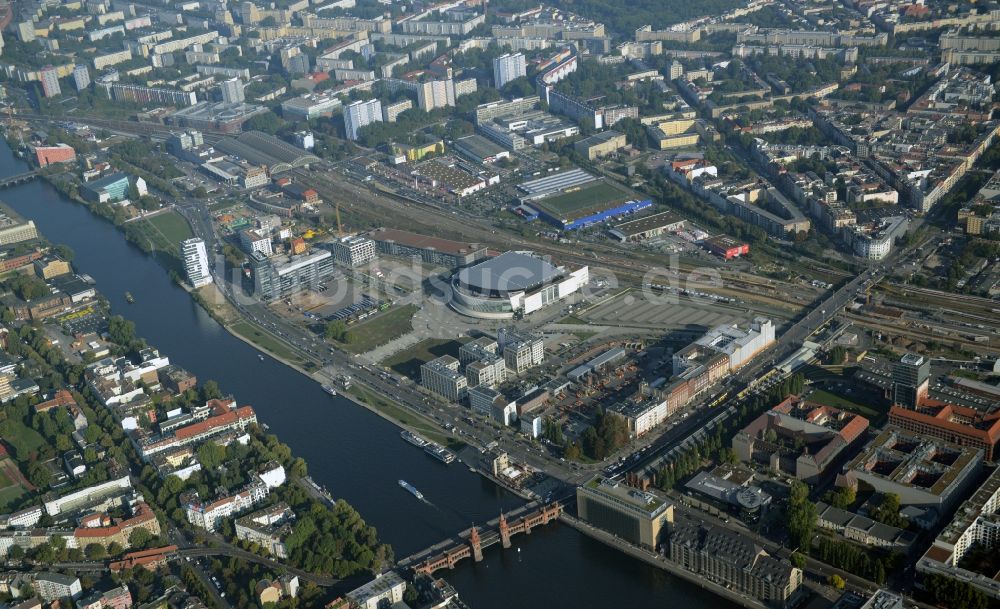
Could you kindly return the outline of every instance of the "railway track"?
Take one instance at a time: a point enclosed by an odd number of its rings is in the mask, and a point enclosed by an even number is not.
[[[560,261],[584,265],[599,263],[600,267],[614,272],[619,280],[627,280],[634,285],[641,285],[650,271],[656,267],[655,255],[639,255],[634,251],[613,244],[588,242],[585,246],[587,254],[581,253],[580,247],[548,242],[530,241],[484,225],[481,221],[450,213],[437,207],[394,194],[386,193],[386,197],[367,196],[364,202],[370,208],[358,212],[377,222],[382,222],[387,217],[403,218],[412,230],[440,234],[444,231],[463,241],[490,243],[509,249],[529,249],[556,257]],[[795,284],[753,278],[745,273],[709,266],[712,272],[718,273],[727,288],[740,292],[752,300],[763,292],[783,293],[800,292],[808,299],[815,298],[814,294]],[[314,171],[294,170],[301,182],[315,189],[328,200],[335,198],[345,199],[345,185]],[[706,270],[704,266],[678,261],[674,269],[679,274],[687,274],[686,286],[697,289],[712,289],[717,284],[692,278],[692,274]]]

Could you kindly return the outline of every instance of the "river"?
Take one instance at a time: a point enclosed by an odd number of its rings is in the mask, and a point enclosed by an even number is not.
[[[347,400],[328,396],[317,383],[271,358],[260,361],[255,349],[230,335],[173,283],[158,262],[128,242],[114,226],[63,196],[41,180],[2,191],[0,199],[23,216],[33,220],[47,239],[74,249],[76,271],[92,276],[114,311],[136,322],[137,333],[177,364],[197,375],[200,381],[215,379],[222,390],[233,394],[240,404],[252,404],[260,421],[308,462],[310,475],[336,497],[347,499],[402,557],[522,503],[520,499],[472,473],[462,464],[443,465],[401,440],[397,427]],[[515,548],[502,553],[497,546],[486,551],[483,563],[462,562],[453,572],[441,572],[473,609],[629,606],[633,609],[661,607],[731,607],[720,598],[583,536],[565,525],[557,524],[535,530],[530,537],[515,537]],[[29,168],[0,143],[0,176],[14,175]],[[421,503],[398,486],[397,479],[405,479],[422,491],[429,503]],[[135,296],[135,304],[125,303],[126,290]]]

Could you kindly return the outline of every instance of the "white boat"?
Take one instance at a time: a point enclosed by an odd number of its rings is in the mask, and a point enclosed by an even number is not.
[[[419,448],[425,448],[429,443],[428,441],[407,430],[403,430],[400,435],[404,440],[413,445]]]
[[[265,358],[264,357],[262,354],[258,354],[258,357],[260,361],[264,361]]]
[[[424,448],[424,452],[446,464],[450,464],[456,460],[456,455],[452,452],[437,443],[432,442],[428,442]]]
[[[424,500],[424,497],[420,491],[410,484],[404,480],[399,480],[398,482],[400,486],[409,492],[419,500]]]
[[[323,385],[322,387],[328,394],[332,396],[336,396],[338,395],[336,390],[333,386],[329,385]]]

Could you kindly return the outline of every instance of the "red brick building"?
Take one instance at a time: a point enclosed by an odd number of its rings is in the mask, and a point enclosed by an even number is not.
[[[65,144],[59,144],[55,146],[39,146],[35,148],[36,159],[40,167],[45,167],[50,164],[55,163],[75,162],[75,150],[71,147]]]
[[[1000,441],[1000,412],[986,414],[974,409],[932,400],[923,400],[917,409],[912,410],[896,405],[892,406],[889,413],[889,422],[907,431],[940,439],[957,445],[983,449],[986,461],[992,461],[997,442]]]

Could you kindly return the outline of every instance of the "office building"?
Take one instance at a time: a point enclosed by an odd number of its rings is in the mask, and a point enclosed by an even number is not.
[[[907,353],[897,362],[893,366],[893,402],[906,408],[915,409],[928,397],[930,370],[930,362],[928,358],[915,353]]]
[[[379,575],[372,581],[346,594],[345,597],[350,607],[360,609],[377,609],[388,606],[395,606],[402,603],[403,595],[407,587],[406,581],[395,571],[387,571],[386,573]]]
[[[318,250],[310,253],[291,256],[274,256],[268,257],[258,251],[250,254],[250,263],[254,277],[255,293],[262,300],[272,300],[278,298],[283,298],[302,290],[318,288],[321,283],[331,277],[335,270],[334,258],[330,251]]]
[[[90,182],[83,184],[80,190],[81,196],[86,200],[92,202],[105,203],[122,201],[128,197],[130,184],[128,175],[121,172],[114,173]]]
[[[620,417],[627,423],[630,435],[637,438],[647,433],[666,420],[674,411],[670,410],[668,400],[653,397],[644,399],[619,402],[609,406],[607,412],[612,413]]]
[[[509,373],[515,375],[519,375],[531,368],[540,365],[544,359],[544,342],[540,337],[527,335],[508,328],[502,328],[498,333],[498,344]]]
[[[72,73],[72,76],[76,90],[81,91],[87,88],[91,82],[88,66],[81,64],[75,67]]]
[[[273,249],[270,235],[268,233],[254,229],[243,229],[239,234],[241,247],[248,253],[259,252],[266,256],[273,255]]]
[[[287,120],[309,120],[320,117],[331,117],[334,112],[342,107],[342,102],[338,96],[332,92],[327,92],[310,93],[281,102],[282,116]]]
[[[343,115],[346,135],[348,139],[354,141],[358,139],[358,133],[361,128],[369,124],[382,121],[382,109],[380,101],[376,99],[365,101],[357,101],[350,104],[344,108]]]
[[[59,95],[61,94],[61,90],[58,77],[58,72],[56,68],[49,66],[38,71],[39,79],[42,89],[43,96],[47,98]]]
[[[421,365],[421,386],[451,402],[458,402],[466,396],[468,389],[467,377],[459,372],[460,361],[452,356],[444,355]]]
[[[245,95],[242,81],[238,78],[234,78],[223,81],[219,84],[222,100],[226,103],[241,103],[245,101]]]
[[[495,88],[500,89],[509,82],[521,77],[526,76],[526,65],[524,56],[521,52],[514,54],[504,54],[494,59],[493,64],[494,82]]]
[[[614,535],[630,543],[653,549],[659,546],[661,531],[665,530],[666,526],[674,522],[674,506],[655,494],[630,487],[618,482],[598,476],[577,488],[577,508],[580,519],[596,527]]]
[[[498,385],[506,380],[507,370],[506,363],[503,358],[497,355],[491,355],[467,364],[465,370],[468,386],[473,387],[483,386],[492,387]]]
[[[187,279],[191,286],[197,288],[212,283],[213,280],[210,271],[209,263],[206,248],[203,240],[199,238],[191,238],[181,242],[181,257],[183,261]]]
[[[996,453],[996,448],[1000,438],[1000,411],[987,412],[968,407],[925,399],[916,409],[905,408],[895,404],[889,410],[889,423],[906,431],[923,436],[939,439],[959,445],[983,450],[985,459],[992,462]]]
[[[898,495],[901,505],[910,509],[911,521],[923,528],[930,528],[963,497],[967,486],[976,479],[983,460],[982,449],[961,446],[929,438],[889,426],[860,453],[844,465],[836,481],[837,486],[857,488],[861,484],[883,494],[892,493]]]
[[[377,257],[376,250],[376,246],[373,240],[366,237],[354,235],[348,235],[337,239],[331,243],[330,248],[337,262],[350,267],[357,267],[373,260]]]
[[[608,130],[591,136],[575,143],[574,148],[577,153],[591,161],[612,154],[617,151],[626,147],[627,143],[625,134],[616,131]]]
[[[866,418],[827,406],[809,402],[797,396],[789,396],[782,402],[761,415],[736,434],[732,441],[732,447],[737,457],[744,462],[758,462],[768,465],[772,470],[785,473],[810,483],[814,482],[834,464],[841,453],[860,439],[868,428],[869,422]]]
[[[689,571],[717,584],[739,593],[748,595],[774,607],[787,607],[802,583],[803,572],[786,561],[774,558],[749,538],[733,531],[684,517],[673,526],[669,538],[669,559]]]
[[[369,235],[375,242],[379,252],[386,255],[401,257],[419,257],[424,263],[441,265],[450,268],[463,267],[474,263],[488,256],[486,246],[478,243],[466,243],[432,237],[394,229],[380,228]]]

